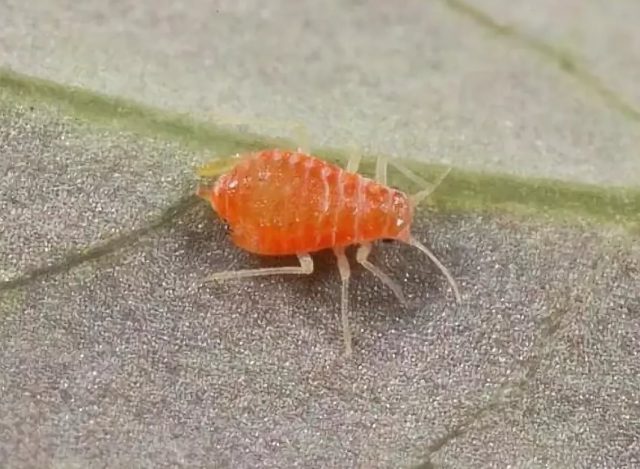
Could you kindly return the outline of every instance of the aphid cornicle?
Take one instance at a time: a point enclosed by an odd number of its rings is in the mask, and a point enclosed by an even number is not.
[[[312,274],[313,263],[310,253],[331,248],[335,253],[342,282],[341,297],[341,315],[346,355],[351,355],[352,349],[348,317],[348,289],[350,269],[344,248],[351,245],[359,245],[356,256],[359,263],[389,287],[402,303],[407,304],[399,285],[367,259],[373,242],[379,240],[396,240],[412,245],[427,255],[444,274],[452,288],[458,303],[461,299],[455,280],[433,253],[413,237],[410,230],[416,205],[434,190],[435,186],[410,196],[386,185],[387,159],[378,158],[375,181],[357,173],[360,157],[352,155],[345,169],[300,151],[267,150],[238,156],[238,161],[232,169],[219,177],[213,184],[199,184],[196,194],[206,200],[229,227],[232,240],[240,248],[259,255],[268,256],[297,255],[300,266],[275,267],[219,272],[212,275],[211,280],[223,280],[279,274]],[[406,169],[396,163],[391,163],[406,174]]]

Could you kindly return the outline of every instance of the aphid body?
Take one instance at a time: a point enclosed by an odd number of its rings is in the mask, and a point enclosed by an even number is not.
[[[205,193],[216,212],[228,223],[234,243],[245,250],[261,255],[289,255],[370,242],[385,238],[409,241],[412,210],[408,197],[399,191],[309,155],[295,152],[272,150],[255,153],[217,180],[212,190]]]
[[[400,286],[367,259],[371,249],[371,243],[377,240],[397,240],[418,248],[436,264],[448,279],[459,302],[460,296],[452,276],[430,251],[413,237],[410,230],[415,206],[436,187],[422,191],[411,197],[386,185],[386,160],[380,158],[376,167],[376,180],[370,179],[356,173],[359,157],[352,157],[345,169],[299,151],[266,150],[239,156],[236,165],[211,185],[200,185],[196,193],[208,202],[229,227],[233,242],[242,249],[263,256],[297,255],[301,266],[263,268],[220,272],[210,276],[214,281],[277,274],[310,274],[313,270],[313,262],[309,253],[332,248],[337,258],[342,284],[341,307],[344,339],[347,356],[351,354],[351,339],[348,323],[348,309],[347,302],[350,267],[344,251],[347,246],[358,245],[357,261],[389,287],[401,301],[405,302]],[[397,168],[406,173],[406,169],[394,163]]]

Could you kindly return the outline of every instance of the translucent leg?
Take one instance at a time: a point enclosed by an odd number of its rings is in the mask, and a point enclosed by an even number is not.
[[[387,183],[387,165],[388,163],[386,158],[382,156],[378,156],[376,163],[376,172],[375,177],[378,182],[384,185],[388,184]]]
[[[348,155],[349,153],[349,158],[347,163],[346,170],[349,172],[358,172],[359,166],[361,159],[361,154],[354,145],[349,150]]]
[[[376,169],[375,180],[385,185],[386,185],[387,181],[387,158],[381,155],[376,159]],[[349,150],[349,158],[346,169],[351,172],[357,172],[361,161],[361,153],[359,152],[354,147]]]
[[[212,281],[222,281],[234,279],[263,276],[285,274],[312,274],[314,267],[312,257],[307,253],[302,253],[297,255],[301,266],[271,267],[233,271],[222,271],[209,276],[207,280]]]
[[[294,133],[296,140],[298,144],[298,151],[302,153],[311,153],[310,142],[310,137],[307,128],[302,124],[296,124],[294,128]]]
[[[352,340],[349,322],[348,297],[348,288],[350,276],[350,268],[348,260],[345,254],[344,248],[340,247],[334,248],[334,253],[337,259],[338,267],[342,283],[341,294],[341,319],[343,332],[343,336],[345,348],[345,354],[348,358],[352,355]]]
[[[401,287],[386,274],[368,260],[369,255],[372,247],[370,243],[366,243],[359,246],[356,256],[359,263],[380,280],[393,292],[398,299],[406,308],[407,302],[401,289]]]

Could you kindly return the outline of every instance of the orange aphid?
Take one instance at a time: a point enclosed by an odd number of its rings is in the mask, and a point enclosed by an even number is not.
[[[404,304],[404,297],[399,286],[377,267],[367,260],[373,241],[391,238],[415,246],[431,258],[448,279],[459,302],[460,296],[455,282],[447,270],[430,251],[413,237],[410,231],[415,205],[434,189],[426,190],[411,197],[386,185],[386,161],[379,158],[376,170],[376,181],[355,173],[359,160],[351,158],[347,170],[301,152],[266,150],[240,156],[237,164],[228,172],[219,177],[213,185],[200,185],[197,190],[198,195],[209,202],[218,214],[229,226],[233,242],[240,248],[259,255],[270,256],[297,255],[301,266],[266,268],[220,272],[212,276],[212,280],[220,280],[278,274],[310,274],[313,270],[313,262],[309,254],[331,247],[336,255],[342,280],[342,297],[341,306],[344,338],[347,356],[351,354],[351,338],[349,329],[347,300],[350,269],[344,250],[348,245],[360,245],[357,254],[357,261],[384,282]]]

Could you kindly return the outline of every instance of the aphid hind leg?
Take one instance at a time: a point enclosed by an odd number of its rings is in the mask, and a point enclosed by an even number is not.
[[[364,243],[358,247],[356,255],[357,262],[374,275],[381,281],[391,290],[401,303],[405,308],[408,304],[400,286],[378,267],[371,263],[368,259],[372,246],[370,243]]]
[[[343,333],[343,337],[345,349],[345,356],[350,357],[352,353],[352,339],[349,321],[348,296],[348,289],[350,277],[350,266],[343,247],[336,247],[333,250],[336,257],[342,284],[341,287],[341,318]]]
[[[303,274],[308,275],[312,273],[314,269],[314,265],[311,256],[307,253],[301,253],[297,255],[300,265],[298,266],[270,267],[232,271],[223,271],[210,275],[207,280],[212,281],[222,281],[234,279],[263,276],[286,274]]]

